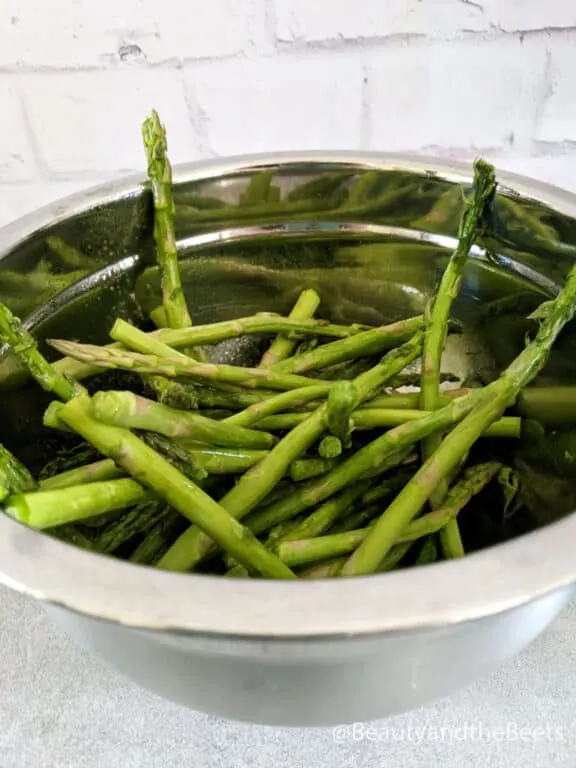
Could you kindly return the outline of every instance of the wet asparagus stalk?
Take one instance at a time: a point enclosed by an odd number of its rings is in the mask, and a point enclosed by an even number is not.
[[[0,303],[0,342],[10,346],[15,353],[22,359],[31,374],[45,391],[52,392],[62,400],[66,401],[75,396],[79,391],[79,386],[54,369],[39,352],[35,339],[24,327],[19,319],[4,305]]]
[[[499,418],[507,407],[516,400],[520,391],[527,386],[545,365],[551,348],[564,326],[573,318],[576,311],[576,268],[572,268],[563,288],[553,302],[535,336],[495,382],[480,390],[473,408],[468,414],[445,438],[433,455],[427,460],[375,524],[367,537],[347,561],[342,570],[342,575],[349,576],[373,572],[405,526],[417,515],[436,489],[440,481],[449,476],[467,454],[487,425]],[[441,414],[447,408],[442,408],[433,415]]]
[[[157,111],[153,111],[150,117],[143,122],[142,135],[148,163],[148,174],[154,201],[154,234],[157,250],[157,255],[162,277],[162,302],[168,324],[172,328],[181,328],[191,326],[192,322],[186,303],[181,282],[174,226],[174,204],[172,192],[172,170],[167,155],[167,143],[165,127],[161,124]]]
[[[468,468],[461,479],[448,493],[441,507],[411,522],[397,538],[395,543],[411,542],[441,531],[448,523],[454,519],[474,495],[478,494],[498,473],[502,465],[498,462],[489,462]],[[370,531],[370,527],[323,536],[317,534],[296,540],[292,532],[275,544],[275,551],[286,564],[294,567],[352,552],[362,543]],[[301,524],[300,531],[305,530],[305,522]]]
[[[267,433],[224,424],[197,414],[173,409],[128,391],[102,391],[95,393],[92,399],[92,412],[95,418],[108,425],[154,432],[173,438],[189,438],[212,445],[245,448],[266,449],[272,447],[277,439]]]
[[[44,479],[39,482],[39,488],[42,490],[55,490],[85,485],[96,482],[100,482],[117,479],[123,477],[125,473],[110,459],[105,459],[75,468]]]
[[[34,489],[36,486],[36,482],[26,467],[6,448],[0,442],[0,503],[13,494],[19,493]]]
[[[260,543],[253,534],[230,515],[225,509],[138,438],[127,430],[105,426],[92,418],[89,398],[76,397],[63,407],[60,418],[104,455],[114,459],[126,472],[134,477],[206,533],[250,571],[269,578],[294,578],[294,574]]]
[[[331,324],[321,320],[312,320],[300,322],[269,313],[260,313],[253,316],[215,323],[179,329],[163,328],[146,335],[177,349],[184,347],[213,344],[248,334],[277,333],[295,333],[302,336],[324,336],[330,338],[346,338],[357,333],[366,327],[353,324],[349,326]],[[103,370],[94,364],[66,357],[53,363],[57,372],[70,378],[80,381]],[[118,320],[111,333],[118,337],[126,331],[123,320]],[[106,348],[119,349],[121,345],[113,342]]]
[[[120,547],[136,536],[145,534],[167,516],[169,509],[163,502],[153,499],[153,500],[141,503],[129,509],[120,517],[109,522],[98,531],[92,540],[92,547],[102,554],[112,554]]]
[[[5,502],[5,513],[35,529],[44,529],[79,521],[99,515],[123,509],[140,503],[148,497],[148,493],[136,482],[130,479],[121,479],[113,481],[99,482],[86,485],[53,490],[42,490],[29,493],[12,495]]]
[[[417,558],[415,562],[415,567],[432,564],[438,560],[438,551],[437,538],[435,535],[431,535],[424,540]]]
[[[290,374],[278,373],[271,369],[245,368],[239,366],[198,363],[192,360],[185,363],[177,358],[162,358],[152,355],[145,355],[125,350],[71,342],[62,340],[50,340],[51,346],[66,355],[102,368],[126,370],[138,373],[155,373],[172,378],[180,377],[219,382],[238,383],[247,388],[255,388],[266,387],[274,389],[285,390],[306,387],[322,383],[314,379]]]
[[[354,430],[367,430],[396,427],[411,421],[415,421],[429,414],[429,411],[413,410],[406,409],[390,410],[383,408],[374,408],[362,407],[352,413],[352,426]],[[306,419],[306,413],[284,413],[264,418],[254,424],[254,429],[260,429],[272,432],[280,430],[292,429]],[[505,416],[488,426],[482,437],[490,437],[518,439],[521,433],[522,421],[519,417]]]
[[[424,326],[424,319],[421,315],[413,318],[398,321],[392,324],[360,332],[351,337],[326,344],[300,356],[295,356],[274,365],[273,370],[286,373],[301,373],[322,368],[358,357],[379,354],[408,340]]]
[[[322,397],[328,393],[333,385],[332,381],[304,388],[300,388],[281,393],[265,400],[251,405],[244,410],[224,420],[225,424],[247,427],[260,422],[265,417],[288,409],[304,407],[308,402]],[[310,413],[302,413],[302,418],[298,423],[308,417]],[[293,423],[289,428],[297,425]]]
[[[267,351],[264,354],[260,362],[259,367],[267,368],[290,357],[297,343],[297,340],[285,335],[279,335],[274,340]],[[301,321],[309,319],[313,317],[320,303],[320,298],[314,289],[309,289],[302,292],[289,315],[290,319]]]
[[[333,578],[338,576],[346,559],[343,557],[338,557],[325,562],[311,566],[300,572],[298,577],[306,579]],[[412,546],[414,542],[406,542],[394,546],[382,560],[377,569],[377,573],[384,573],[394,570],[402,561]]]
[[[452,255],[445,270],[433,303],[425,335],[420,396],[420,406],[422,410],[433,410],[439,407],[441,361],[447,334],[448,323],[453,301],[458,295],[465,265],[480,224],[495,194],[496,185],[494,168],[480,159],[474,163],[474,174],[472,198],[467,202],[460,226],[457,246]],[[455,518],[442,532],[440,537],[445,557],[461,557],[464,553],[457,522]],[[434,452],[441,442],[441,435],[434,434],[425,439],[422,445],[423,459],[425,460]],[[440,506],[447,491],[447,481],[442,481],[438,486],[431,499],[432,506]]]
[[[153,525],[149,526],[144,538],[134,550],[128,559],[134,563],[146,565],[153,565],[167,548],[169,542],[175,538],[180,527],[181,516],[175,511],[169,508],[165,508],[160,518]]]

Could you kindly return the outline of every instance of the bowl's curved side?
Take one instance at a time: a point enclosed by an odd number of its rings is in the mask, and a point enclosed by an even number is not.
[[[559,613],[574,592],[569,587],[500,614],[447,626],[392,633],[361,640],[350,638],[322,641],[256,641],[250,650],[241,642],[226,643],[167,632],[151,633],[78,615],[62,609],[48,608],[48,614],[82,646],[96,653],[137,684],[179,704],[220,717],[273,726],[308,727],[360,723],[405,712],[427,704],[490,673],[533,641]],[[350,728],[340,727],[334,730],[335,740],[348,741],[354,736]]]

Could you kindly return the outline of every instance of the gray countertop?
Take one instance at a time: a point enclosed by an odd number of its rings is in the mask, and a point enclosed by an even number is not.
[[[78,647],[50,623],[36,602],[0,587],[0,768],[211,768],[417,768],[468,766],[519,768],[576,768],[576,602],[571,605],[531,647],[488,679],[424,709],[384,721],[335,729],[280,729],[232,723],[182,709],[139,688]]]

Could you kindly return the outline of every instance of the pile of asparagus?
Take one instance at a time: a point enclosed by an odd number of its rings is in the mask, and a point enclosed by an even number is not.
[[[338,325],[316,317],[322,298],[312,289],[303,290],[288,317],[267,313],[206,325],[194,325],[181,287],[174,224],[174,202],[165,131],[155,111],[142,127],[155,220],[154,234],[162,282],[162,306],[150,315],[157,329],[147,332],[119,318],[114,324],[107,347],[60,340],[48,342],[64,356],[52,365],[41,355],[34,339],[7,307],[0,303],[0,341],[18,354],[41,387],[55,397],[44,415],[44,426],[79,438],[73,448],[53,458],[36,479],[7,449],[0,446],[0,501],[5,513],[24,523],[90,550],[169,570],[205,572],[229,576],[292,579],[363,575],[465,555],[457,515],[493,482],[504,487],[502,504],[510,504],[515,492],[514,475],[498,447],[478,461],[475,444],[505,446],[520,439],[523,413],[538,418],[539,391],[525,388],[545,364],[554,341],[576,310],[576,268],[557,297],[541,306],[538,329],[517,358],[492,383],[480,388],[442,390],[441,360],[450,325],[449,318],[469,252],[480,229],[487,226],[496,189],[494,168],[479,159],[475,164],[473,185],[460,226],[458,241],[428,312],[383,326]],[[247,334],[273,339],[256,366],[248,367],[210,363],[211,346]],[[141,389],[102,389],[90,394],[83,382],[109,369],[137,374]],[[422,360],[417,382],[405,369]],[[401,391],[406,383],[419,385],[416,392]]]

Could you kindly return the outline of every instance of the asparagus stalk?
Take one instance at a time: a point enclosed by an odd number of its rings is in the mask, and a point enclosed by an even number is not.
[[[366,408],[355,410],[352,415],[352,425],[354,430],[366,430],[395,427],[411,421],[415,421],[429,414],[429,411],[413,410],[389,410],[382,408]],[[519,417],[505,416],[488,426],[482,437],[519,439],[521,434],[522,421]],[[306,413],[287,413],[266,417],[254,424],[254,429],[260,429],[271,432],[293,428],[306,419]]]
[[[39,488],[43,491],[63,489],[116,479],[123,477],[125,473],[110,459],[105,459],[90,464],[72,469],[44,479],[39,482]]]
[[[267,433],[228,425],[204,417],[199,414],[176,410],[134,394],[128,391],[100,391],[92,397],[92,412],[95,418],[107,425],[155,432],[167,437],[180,438],[189,438],[213,445],[247,448],[266,449],[275,444],[275,438]]]
[[[428,536],[425,540],[421,548],[415,563],[415,566],[421,566],[430,564],[434,562],[438,559],[438,548],[435,536]]]
[[[131,554],[129,558],[130,562],[146,565],[153,565],[159,558],[168,546],[170,541],[174,539],[180,527],[181,516],[175,511],[167,508],[161,518],[147,530],[145,537]]]
[[[35,339],[24,327],[19,319],[4,305],[0,303],[0,342],[10,346],[26,365],[30,373],[45,391],[52,392],[63,401],[69,400],[79,392],[79,387],[63,375],[54,370],[39,351]]]
[[[136,536],[145,534],[167,516],[169,508],[157,499],[139,504],[128,510],[119,518],[111,521],[98,531],[93,540],[93,545],[101,554],[111,554],[124,544]]]
[[[220,382],[240,383],[243,387],[250,388],[268,387],[274,389],[284,390],[307,387],[321,383],[315,379],[289,374],[278,373],[271,369],[244,368],[237,366],[200,363],[190,360],[185,363],[178,359],[169,359],[151,355],[145,355],[113,348],[82,344],[61,340],[52,340],[48,343],[60,352],[76,359],[96,365],[101,368],[130,370],[139,373],[155,373],[172,378],[181,377]]]
[[[467,454],[487,425],[499,418],[507,407],[516,400],[519,393],[540,371],[547,361],[550,350],[563,327],[573,318],[576,311],[576,266],[571,270],[562,290],[554,300],[535,336],[495,382],[480,391],[475,406],[444,440],[440,446],[404,488],[372,528],[370,533],[348,560],[342,570],[342,576],[372,573],[404,527],[416,516],[435,490],[439,482],[450,474]],[[434,415],[441,414],[445,409],[437,410]],[[411,422],[412,427],[420,422]]]
[[[23,492],[36,488],[36,482],[26,467],[6,448],[0,442],[0,503],[13,494]]]
[[[457,247],[453,253],[444,272],[438,291],[434,299],[430,317],[425,336],[420,397],[420,406],[422,410],[433,410],[439,407],[439,393],[441,362],[447,331],[449,317],[453,301],[458,295],[465,263],[483,217],[495,194],[496,185],[494,168],[480,159],[474,163],[474,177],[472,199],[468,201],[461,221]],[[442,532],[440,536],[444,553],[447,558],[462,556],[464,552],[457,522],[453,520]],[[425,461],[438,447],[441,441],[441,435],[435,434],[425,439],[422,446],[423,457]],[[447,481],[442,481],[431,498],[432,506],[440,506],[447,491]]]
[[[263,356],[258,367],[267,368],[290,357],[297,343],[297,339],[284,335],[277,336]],[[320,303],[320,298],[314,289],[309,289],[302,292],[289,315],[289,318],[300,321],[309,319],[313,317]]]
[[[328,393],[333,385],[332,381],[304,388],[300,388],[283,392],[265,400],[251,405],[244,410],[224,420],[224,424],[247,427],[259,422],[265,417],[282,411],[286,409],[302,407],[310,401],[323,396]],[[298,423],[308,417],[308,413],[302,413],[302,418]],[[291,428],[297,424],[292,424]]]
[[[269,578],[294,578],[294,574],[286,567],[220,505],[138,438],[126,430],[106,426],[94,420],[91,416],[90,400],[79,396],[70,401],[62,410],[59,417],[85,439],[91,443],[104,455],[115,460],[127,473],[133,476],[195,524],[250,571]]]
[[[300,572],[298,577],[306,579],[332,578],[338,576],[341,570],[343,565],[346,561],[344,557],[339,557],[310,567]],[[404,558],[412,546],[412,542],[397,544],[390,550],[379,565],[377,570],[378,574],[394,570]]]
[[[464,474],[462,478],[449,492],[441,507],[411,522],[397,538],[395,543],[411,542],[429,536],[442,530],[448,523],[454,519],[474,495],[478,494],[496,475],[502,466],[499,462],[489,462],[469,468]],[[371,527],[323,536],[314,533],[298,538],[294,535],[306,530],[305,521],[299,527],[275,543],[275,550],[281,559],[291,567],[298,566],[352,552],[363,542],[370,531]]]
[[[371,506],[355,510],[341,519],[337,520],[336,523],[329,528],[328,533],[330,535],[350,532],[367,527],[381,512],[381,505],[375,504]]]
[[[48,531],[49,535],[83,549],[90,551],[98,552],[98,549],[94,542],[74,525],[63,525]]]
[[[303,373],[308,371],[322,368],[358,357],[378,354],[408,340],[424,326],[424,320],[422,316],[417,316],[366,331],[360,332],[351,337],[326,344],[300,356],[295,356],[274,365],[274,371],[287,373]]]
[[[286,474],[291,463],[302,455],[321,435],[325,428],[326,409],[324,405],[319,408],[280,441],[267,456],[243,475],[232,489],[224,497],[220,503],[235,519],[241,519],[257,506]],[[411,341],[385,355],[376,367],[356,378],[359,402],[369,397],[374,391],[416,358],[421,350],[421,335],[417,334]],[[159,562],[159,566],[174,570],[188,570],[214,549],[214,545],[210,538],[197,529],[190,528],[176,541]]]
[[[154,202],[154,236],[157,248],[157,255],[162,277],[162,303],[170,328],[181,328],[191,326],[192,321],[187,308],[181,282],[174,226],[174,204],[172,192],[172,170],[167,155],[167,143],[165,127],[161,124],[157,111],[153,111],[150,117],[143,122],[142,133],[148,164],[148,174]]]
[[[354,324],[346,325],[336,324],[320,319],[297,319],[276,314],[263,312],[255,315],[217,323],[200,325],[184,329],[162,329],[149,334],[171,347],[178,348],[199,344],[215,344],[245,335],[279,333],[307,337],[324,337],[336,339],[346,339],[366,330],[366,326]]]
[[[146,335],[175,348],[213,344],[247,334],[276,333],[294,333],[302,336],[319,335],[331,338],[346,338],[364,330],[363,326],[353,325],[349,326],[330,324],[322,320],[312,320],[300,322],[269,313],[262,313],[252,316],[233,320],[179,329],[163,328]],[[66,357],[55,362],[54,367],[57,372],[77,381],[80,381],[99,372],[101,368],[94,364]],[[107,348],[119,349],[121,345],[112,342]],[[117,334],[118,330],[115,325],[112,333]]]
[[[35,529],[44,529],[79,521],[99,515],[126,508],[144,501],[148,494],[139,484],[130,479],[93,483],[86,485],[54,490],[44,490],[10,496],[5,503],[5,513]]]
[[[146,334],[122,319],[118,319],[112,329],[110,336],[123,347],[134,349],[139,352],[149,353],[163,357],[171,357],[185,363],[190,362],[190,357],[180,352],[173,350],[151,334]],[[195,388],[175,382],[160,376],[143,376],[144,381],[155,391],[159,401],[163,404],[180,406],[187,410],[194,410],[198,404]]]
[[[295,540],[308,539],[319,536],[331,527],[333,522],[345,514],[362,494],[365,489],[365,483],[358,483],[347,488],[321,505],[311,514],[295,525],[273,542],[276,546],[281,543]]]

